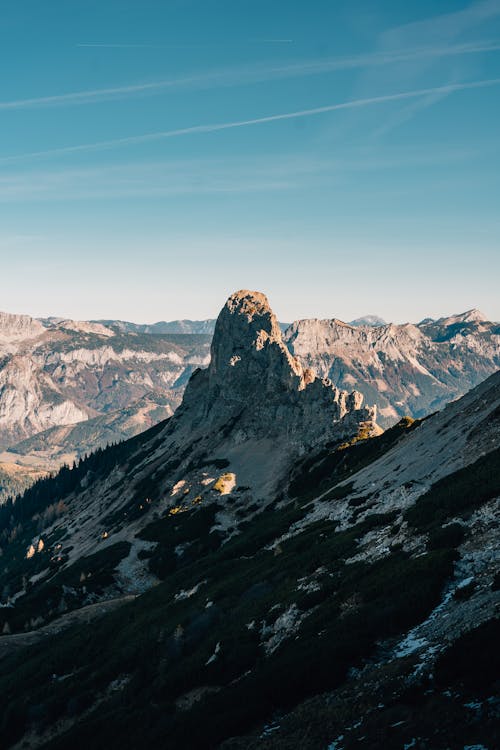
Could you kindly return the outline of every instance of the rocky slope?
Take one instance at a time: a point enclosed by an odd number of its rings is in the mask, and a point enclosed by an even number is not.
[[[367,401],[377,405],[380,424],[385,427],[395,423],[402,416],[422,417],[441,408],[449,401],[462,395],[500,367],[500,326],[496,323],[488,322],[479,311],[474,310],[439,320],[425,320],[418,324],[365,326],[350,325],[338,320],[304,320],[293,323],[285,333],[285,341],[291,352],[304,366],[314,368],[321,376],[328,377],[340,388],[355,388],[362,393]]]
[[[112,466],[104,482],[85,469],[85,461],[72,473],[65,469],[63,476],[80,476],[72,500],[68,499],[63,518],[71,540],[69,558],[70,563],[101,548],[103,534],[119,543],[129,539],[131,530],[138,531],[144,524],[152,504],[161,512],[221,496],[216,522],[223,533],[235,533],[241,518],[248,515],[248,508],[261,509],[272,501],[295,462],[307,452],[357,437],[378,434],[375,408],[362,406],[362,396],[355,392],[348,394],[321,380],[294,360],[283,344],[281,330],[263,294],[241,291],[229,298],[218,319],[212,343],[210,367],[196,370],[191,376],[181,405],[174,416],[127,443],[115,446],[108,455],[117,457],[118,466]],[[4,514],[9,517],[10,509],[22,509],[24,500],[4,506]],[[40,492],[45,496],[45,482],[33,489],[33,498]],[[233,497],[232,490],[237,487],[239,496]],[[48,489],[50,504],[55,499]],[[89,459],[92,466],[95,456]]]
[[[498,705],[495,700],[498,587],[498,506],[500,495],[500,372],[423,422],[407,420],[375,437],[374,409],[361,407],[359,395],[342,392],[301,366],[283,345],[279,328],[263,294],[241,292],[231,296],[217,320],[210,367],[192,374],[181,406],[172,418],[123,444],[98,453],[29,490],[20,501],[0,509],[1,579],[0,693],[5,704],[0,729],[5,747],[106,748],[153,746],[172,748],[312,748],[493,747],[498,744]]]
[[[184,386],[195,367],[208,364],[210,337],[194,335],[145,335],[137,333],[124,333],[99,323],[53,320],[37,321],[27,317],[3,314],[0,318],[0,448],[12,448],[14,453],[25,453],[31,449],[30,442],[17,444],[36,435],[36,451],[45,451],[47,460],[58,466],[61,453],[60,441],[64,431],[50,432],[54,429],[80,423],[79,429],[66,431],[68,442],[62,448],[62,454],[77,457],[111,440],[124,439],[171,415],[180,402]]]

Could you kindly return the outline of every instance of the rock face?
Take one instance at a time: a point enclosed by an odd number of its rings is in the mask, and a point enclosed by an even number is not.
[[[4,344],[12,341],[16,341],[34,337],[43,333],[44,329],[43,325],[38,321],[26,315],[18,315],[0,312],[0,341]]]
[[[13,453],[26,453],[34,446],[25,442],[37,436],[37,447],[31,463],[46,468],[56,468],[62,458],[70,461],[107,443],[125,439],[170,416],[180,403],[184,386],[195,368],[208,364],[210,337],[198,335],[150,335],[138,333],[123,333],[116,327],[95,323],[50,319],[41,322],[28,317],[1,313],[0,318],[0,450],[10,448]],[[59,443],[63,433],[55,433],[50,430],[81,424],[90,421],[88,428],[73,431],[66,446]]]
[[[338,387],[359,390],[368,402],[378,406],[378,421],[384,427],[390,426],[403,416],[422,417],[440,408],[449,401],[462,395],[500,367],[500,325],[485,320],[479,310],[472,311],[436,321],[426,320],[416,325],[353,326],[336,319],[328,320],[304,320],[293,323],[285,333],[285,342],[294,356],[306,367],[313,367],[321,377],[329,377]]]
[[[187,386],[182,406],[178,413],[180,421],[188,418],[191,423],[202,422],[214,429],[223,430],[225,425],[234,422],[234,442],[242,442],[256,437],[279,439],[283,447],[303,450],[316,444],[355,435],[362,423],[366,423],[371,431],[375,430],[376,409],[362,407],[363,396],[356,392],[349,394],[334,387],[328,379],[317,379],[313,370],[304,368],[290,353],[283,342],[281,330],[265,296],[261,293],[242,290],[231,296],[218,317],[211,349],[211,360],[208,369],[197,371]]]

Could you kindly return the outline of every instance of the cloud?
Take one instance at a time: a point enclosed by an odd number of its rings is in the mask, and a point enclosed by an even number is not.
[[[376,156],[367,147],[339,151],[338,156],[309,153],[277,155],[269,154],[235,157],[228,160],[209,157],[198,159],[143,160],[117,164],[100,164],[93,166],[58,166],[35,169],[18,169],[0,174],[0,203],[25,203],[30,202],[96,200],[136,198],[141,199],[175,196],[269,192],[296,190],[307,191],[318,187],[327,188],[341,187],[349,174],[400,170],[407,168],[427,169],[477,158],[478,149],[441,148],[437,151],[426,148],[393,148],[378,148]]]
[[[145,134],[59,148],[5,157],[0,157],[0,163],[16,162],[31,159],[110,149],[188,135],[207,133],[254,126],[280,121],[291,120],[324,114],[337,111],[357,109],[390,102],[409,100],[435,95],[446,95],[461,91],[491,87],[500,85],[500,78],[469,82],[448,84],[443,86],[420,89],[379,96],[361,98],[328,105],[242,120],[238,120],[221,123],[203,124]]]
[[[136,84],[110,87],[5,101],[0,101],[0,111],[39,108],[54,106],[91,104],[116,99],[148,94],[157,94],[170,89],[229,87],[273,80],[305,76],[318,75],[337,71],[362,68],[372,69],[387,66],[396,66],[402,63],[465,55],[471,55],[500,50],[500,42],[473,42],[444,46],[422,46],[411,48],[403,44],[400,49],[341,58],[323,59],[280,65],[245,67],[216,70],[211,72]]]
[[[139,49],[144,48],[165,48],[169,45],[138,44],[110,43],[78,43],[75,47],[84,48],[111,48],[128,49],[135,48]]]
[[[478,77],[470,66],[474,49],[492,52],[499,44],[484,36],[491,32],[491,22],[500,15],[500,0],[481,0],[456,11],[438,14],[388,29],[379,34],[375,42],[375,54],[381,58],[395,54],[404,49],[413,50],[428,49],[443,50],[443,54],[427,55],[409,55],[394,65],[368,65],[362,68],[352,90],[353,97],[360,98],[371,94],[401,88],[422,88],[427,85],[431,76],[450,82]],[[429,108],[447,96],[446,92],[432,95],[417,102],[403,103],[399,112],[390,112],[386,123],[378,124],[375,131],[367,137],[377,137],[392,130],[399,125],[408,122],[421,111]],[[347,117],[340,123],[336,123],[333,134],[329,128],[325,130],[324,139],[338,138],[347,133],[352,137],[353,127],[361,126],[362,137],[366,139],[370,126],[359,121],[355,124],[352,118]],[[482,35],[482,42],[471,42],[471,35]]]
[[[259,39],[251,40],[252,42],[259,43],[267,43],[274,44],[272,43],[281,44],[288,44],[293,43],[294,39],[280,38],[265,38],[263,39]]]
[[[400,125],[411,120],[418,113],[430,107],[448,97],[453,92],[449,91],[441,91],[432,93],[417,100],[412,102],[403,108],[391,118],[390,118],[382,125],[377,128],[372,134],[372,138],[377,138],[387,134]]]

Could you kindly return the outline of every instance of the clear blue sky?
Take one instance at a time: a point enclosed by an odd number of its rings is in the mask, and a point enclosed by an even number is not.
[[[399,322],[479,307],[491,318],[500,320],[500,0],[482,0],[468,4],[454,0],[315,0],[3,0],[0,22],[0,310],[88,318],[111,317],[142,321],[215,315],[228,294],[242,286],[265,291],[281,319],[334,316],[347,319],[371,312]]]

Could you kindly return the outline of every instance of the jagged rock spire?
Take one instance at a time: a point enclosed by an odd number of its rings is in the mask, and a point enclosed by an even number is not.
[[[304,374],[301,366],[291,355],[283,342],[280,327],[265,295],[259,292],[241,290],[230,296],[217,319],[212,345],[209,371],[210,385],[223,384],[225,388],[234,388],[247,387],[251,384],[257,385],[265,392],[281,386],[296,390],[304,387]]]
[[[241,440],[270,437],[284,441],[292,448],[303,448],[356,434],[361,424],[376,432],[376,412],[374,407],[362,407],[363,396],[356,392],[349,394],[334,387],[328,379],[319,380],[311,370],[304,369],[290,353],[283,341],[280,327],[265,295],[259,292],[241,290],[230,296],[217,319],[211,352],[212,356],[208,370],[195,372],[187,387],[182,406],[176,419],[184,420],[189,413],[189,424],[203,426],[204,430],[223,430],[227,438]]]

